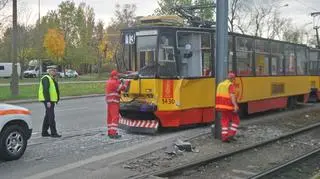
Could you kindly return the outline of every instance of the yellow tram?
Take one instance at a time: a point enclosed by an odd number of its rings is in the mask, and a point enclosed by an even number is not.
[[[170,15],[170,25],[162,26],[158,23],[167,19],[159,16],[157,21],[153,16],[151,20],[157,22],[157,26],[147,24],[122,30],[123,57],[118,62],[119,70],[125,73],[124,78],[130,79],[130,88],[121,95],[120,115],[121,113],[120,127],[128,130],[151,133],[156,132],[159,127],[178,127],[186,125],[206,123],[212,123],[214,119],[215,93],[216,86],[214,77],[215,47],[215,30],[211,28],[202,28],[175,26],[171,24],[174,19]],[[298,102],[307,102],[312,88],[315,95],[320,87],[318,69],[319,51],[300,44],[295,44],[234,33],[229,33],[229,57],[225,65],[226,71],[232,71],[237,74],[236,82],[237,98],[242,115],[249,114],[275,109],[288,108],[294,108]],[[148,18],[144,18],[144,22],[149,23]]]

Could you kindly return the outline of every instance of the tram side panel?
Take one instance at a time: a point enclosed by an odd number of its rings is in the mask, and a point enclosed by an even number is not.
[[[290,105],[296,101],[302,102],[306,102],[308,98],[310,89],[309,80],[308,76],[279,76],[275,77],[239,77],[236,79],[237,95],[239,104],[247,104],[247,113],[250,114],[258,112],[261,112],[273,109],[277,109],[286,108]]]

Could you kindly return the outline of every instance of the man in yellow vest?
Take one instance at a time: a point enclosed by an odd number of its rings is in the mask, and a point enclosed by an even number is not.
[[[227,79],[220,83],[219,84],[217,88],[216,99],[216,110],[220,112],[221,112],[221,133],[222,141],[225,142],[230,142],[230,140],[235,140],[234,137],[237,131],[240,121],[240,119],[237,112],[238,112],[239,108],[236,100],[235,91],[234,81],[235,79],[235,74],[230,72],[228,75],[228,79]],[[230,122],[231,120],[231,125],[229,128]]]
[[[45,109],[45,115],[42,128],[42,136],[45,137],[50,137],[48,136],[55,137],[62,137],[57,132],[56,128],[55,115],[54,109],[55,105],[59,100],[60,99],[59,94],[59,89],[57,81],[55,79],[56,73],[56,69],[52,68],[48,70],[48,75],[44,75],[41,79],[39,87],[38,96],[39,101],[44,103]],[[50,127],[51,134],[47,133],[49,128]]]

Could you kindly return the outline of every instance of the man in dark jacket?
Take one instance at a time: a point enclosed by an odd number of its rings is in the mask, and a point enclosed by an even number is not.
[[[42,136],[45,137],[51,136],[52,137],[62,137],[57,132],[56,128],[55,115],[54,109],[56,102],[57,104],[60,98],[59,93],[59,89],[57,81],[55,79],[56,73],[56,69],[52,68],[48,70],[49,75],[44,75],[41,79],[39,87],[38,97],[40,102],[43,102],[46,110],[42,128]],[[47,132],[50,126],[51,135]]]

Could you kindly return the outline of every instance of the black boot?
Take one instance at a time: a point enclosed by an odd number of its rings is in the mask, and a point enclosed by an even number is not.
[[[62,136],[56,133],[57,134],[53,134],[50,136],[54,138],[58,138],[62,137]]]
[[[113,139],[118,139],[122,137],[121,135],[117,134],[113,135],[109,135],[110,138]]]
[[[230,136],[228,139],[231,141],[236,141],[238,140],[234,137],[236,136]]]
[[[42,137],[47,137],[52,136],[47,132],[43,132],[42,135]]]

